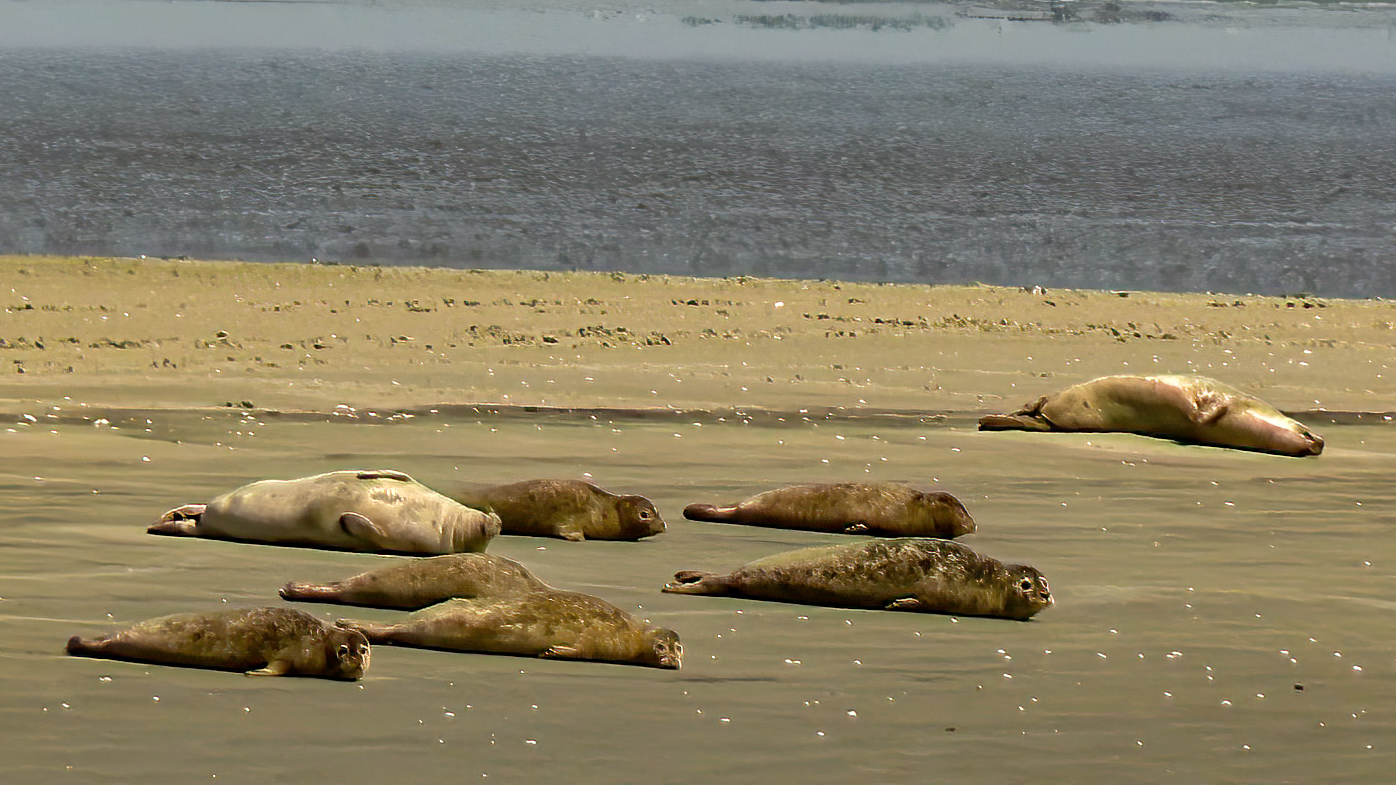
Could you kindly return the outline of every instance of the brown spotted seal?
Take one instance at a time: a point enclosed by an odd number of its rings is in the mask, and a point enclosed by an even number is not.
[[[353,551],[428,554],[482,551],[499,530],[499,519],[495,515],[466,507],[393,470],[338,471],[292,480],[265,480],[248,484],[205,503],[185,505],[166,512],[148,533],[318,547]]]
[[[361,633],[334,627],[300,610],[267,607],[202,613],[184,613],[155,618],[90,641],[74,635],[67,643],[67,653],[74,655],[244,672],[254,676],[300,675],[343,680],[359,680],[370,665],[370,645]]]
[[[1316,456],[1322,452],[1324,440],[1269,404],[1218,381],[1204,377],[1180,375],[1148,376],[1117,375],[1098,378],[1039,399],[1013,414],[984,416],[979,423],[980,430],[1016,430],[1086,432],[1126,432],[1196,443],[1296,456]]]
[[[504,557],[483,553],[462,553],[423,558],[410,558],[394,564],[328,584],[288,583],[278,591],[281,597],[288,600],[334,603],[359,606],[414,610],[452,598],[495,597],[509,594],[550,588],[519,563]]]
[[[465,505],[497,514],[502,521],[502,534],[512,534],[557,537],[574,541],[586,539],[615,540],[635,540],[665,532],[665,523],[653,504],[644,496],[615,494],[583,480],[535,479],[474,490],[462,490],[453,497]]]
[[[789,551],[751,562],[726,575],[681,570],[662,591],[683,594],[717,595],[825,606],[927,612],[1026,620],[1054,602],[1044,575],[1030,565],[1006,565],[952,541],[920,538],[897,538]]]
[[[721,507],[708,504],[692,504],[685,508],[684,517],[694,520],[838,533],[952,538],[975,531],[975,522],[961,502],[949,493],[934,491],[925,492],[897,483],[794,484],[763,492],[734,505]]]
[[[495,598],[454,599],[415,613],[401,624],[378,624],[339,620],[339,626],[361,632],[371,641],[403,646],[563,659],[592,660],[673,669],[681,667],[682,649],[677,633],[665,628],[651,628],[630,614],[594,596],[570,591],[539,590]]]

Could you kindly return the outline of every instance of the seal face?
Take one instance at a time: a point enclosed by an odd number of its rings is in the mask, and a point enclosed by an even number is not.
[[[917,538],[899,538],[789,551],[751,562],[726,575],[681,570],[663,590],[670,593],[718,595],[826,606],[928,612],[1026,620],[1054,603],[1046,578],[1032,566],[1004,563],[977,553],[964,545],[944,540]]]
[[[1026,430],[1080,432],[1127,432],[1188,442],[1296,456],[1318,456],[1324,448],[1323,439],[1267,403],[1216,380],[1198,376],[1165,375],[1148,377],[1120,375],[1097,378],[1043,398],[1010,415],[988,415],[980,419],[980,430]]]
[[[363,573],[347,579],[327,584],[289,583],[280,589],[280,597],[289,600],[335,603],[359,606],[415,610],[452,598],[492,597],[550,588],[519,563],[511,559],[484,553],[464,553],[404,560],[400,563]]]
[[[934,491],[925,492],[897,483],[793,484],[758,494],[735,505],[721,506],[694,504],[684,508],[685,517],[693,520],[828,532],[885,536],[923,536],[949,539],[975,531],[975,522],[961,502],[949,493]]]
[[[300,675],[342,680],[359,680],[370,665],[369,641],[361,633],[337,628],[299,610],[280,608],[254,608],[205,613],[187,613],[155,618],[90,641],[74,635],[67,643],[67,653],[74,655],[244,672],[248,675],[267,676]]]
[[[603,661],[672,669],[681,667],[682,649],[677,633],[665,628],[651,628],[630,614],[594,596],[575,592],[544,589],[497,597],[449,600],[414,614],[401,624],[375,624],[339,619],[340,627],[361,632],[372,642],[404,646],[549,658]]]
[[[265,480],[246,485],[203,504],[185,505],[166,512],[148,533],[317,547],[366,552],[392,552],[436,554],[481,551],[499,531],[499,519],[495,515],[466,507],[392,469],[361,471],[338,471],[292,480]]]
[[[635,540],[665,532],[666,525],[655,506],[644,496],[615,494],[583,480],[535,479],[474,490],[463,490],[453,497],[462,504],[497,514],[501,520],[501,533],[509,534],[556,537],[574,541],[586,539]]]

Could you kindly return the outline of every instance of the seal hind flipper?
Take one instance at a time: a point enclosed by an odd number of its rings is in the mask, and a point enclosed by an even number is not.
[[[207,504],[186,504],[168,511],[163,514],[158,522],[148,527],[147,533],[174,536],[198,536],[197,529],[201,516],[206,512]]]
[[[407,482],[415,482],[414,478],[403,472],[395,470],[383,469],[381,470],[368,470],[362,471],[357,474],[357,479],[363,480],[380,479],[389,479]]]
[[[287,600],[315,602],[328,602],[332,603],[338,601],[335,595],[336,587],[332,585],[311,584],[307,583],[289,582],[279,589],[278,593],[280,597]]]
[[[1046,420],[1039,415],[1017,413],[1013,414],[992,414],[981,417],[979,421],[979,430],[988,431],[1017,430],[1047,432],[1053,430],[1051,423]]]
[[[926,610],[926,606],[924,602],[917,598],[908,596],[909,597],[901,597],[890,601],[884,607],[885,610],[909,611],[921,611]]]
[[[662,591],[668,593],[693,594],[701,595],[726,594],[726,588],[722,581],[722,577],[715,574],[697,571],[680,571],[675,573],[674,580],[668,583],[663,587]]]
[[[683,512],[684,517],[691,520],[710,522],[728,522],[732,520],[735,507],[720,507],[710,504],[691,504],[686,506]]]
[[[73,635],[67,642],[65,649],[68,654],[76,656],[89,656],[99,648],[98,642],[86,640],[77,635]]]

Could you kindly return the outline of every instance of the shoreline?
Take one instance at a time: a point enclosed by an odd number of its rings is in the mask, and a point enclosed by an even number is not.
[[[1192,373],[1220,378],[1285,410],[1317,416],[1388,412],[1396,393],[1388,358],[1396,343],[1396,303],[1374,300],[891,284],[752,278],[683,278],[674,276],[75,257],[2,256],[0,274],[12,282],[0,324],[0,360],[8,377],[0,386],[0,412],[73,405],[127,409],[244,409],[331,412],[338,406],[386,412],[465,406],[597,411],[837,411],[915,417],[1000,410],[1086,379],[1117,373]]]

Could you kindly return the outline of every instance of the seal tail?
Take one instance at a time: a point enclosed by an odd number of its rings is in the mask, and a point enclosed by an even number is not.
[[[666,593],[671,593],[701,595],[717,595],[726,594],[726,587],[721,576],[711,573],[696,571],[680,571],[675,573],[674,580],[668,583],[661,590]]]
[[[685,507],[683,514],[686,519],[709,522],[732,522],[735,518],[736,507],[720,507],[709,504],[692,504]]]
[[[292,601],[319,602],[340,602],[337,592],[339,588],[333,584],[323,585],[305,583],[289,582],[279,589],[278,593],[281,598]]]
[[[1046,432],[1052,430],[1050,423],[1039,418],[1020,414],[990,414],[979,418],[979,430],[986,431],[994,431],[1017,430]]]

